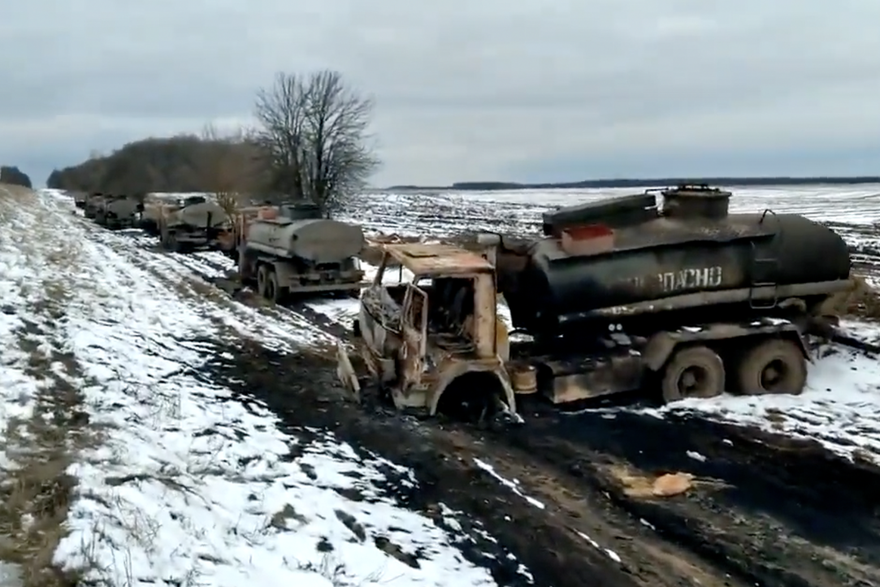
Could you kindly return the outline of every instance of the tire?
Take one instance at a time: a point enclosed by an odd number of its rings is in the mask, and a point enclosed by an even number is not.
[[[277,304],[282,304],[289,296],[289,289],[284,287],[279,286],[277,273],[269,267],[268,271],[267,282],[267,298]]]
[[[180,248],[179,244],[174,233],[167,230],[162,236],[162,245],[165,250],[172,252],[179,252]]]
[[[260,297],[267,299],[267,292],[268,276],[269,270],[268,265],[262,264],[258,266],[257,273],[257,292]]]
[[[106,225],[105,215],[104,213],[99,211],[95,213],[94,220],[95,223],[102,226]]]
[[[770,339],[761,342],[746,352],[738,364],[737,375],[738,390],[745,395],[785,394],[798,395],[802,393],[806,384],[807,374],[807,364],[802,350],[794,341],[785,339]]]
[[[668,403],[690,398],[699,398],[704,399],[718,396],[724,392],[725,384],[725,371],[723,361],[717,353],[705,346],[684,347],[676,353],[664,369],[661,384],[661,389],[664,402]]]

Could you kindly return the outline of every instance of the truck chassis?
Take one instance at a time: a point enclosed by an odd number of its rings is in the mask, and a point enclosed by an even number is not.
[[[337,343],[338,377],[357,400],[366,386],[375,387],[399,409],[432,415],[452,411],[456,417],[483,419],[491,415],[516,413],[518,397],[540,396],[561,407],[631,391],[657,391],[664,402],[715,397],[729,390],[748,395],[777,393],[796,394],[803,392],[811,356],[808,341],[811,317],[793,312],[790,319],[759,317],[740,322],[716,321],[653,331],[644,336],[630,336],[610,324],[608,333],[573,344],[568,341],[510,343],[508,330],[498,318],[494,266],[478,254],[446,245],[386,245],[383,263],[372,285],[362,293],[358,319],[353,328],[354,349],[365,369],[359,373],[345,343]],[[383,284],[383,274],[390,261],[402,264],[414,274],[413,282],[397,286]],[[452,299],[442,291],[451,286],[456,291]],[[798,309],[798,303],[788,302],[785,306]]]
[[[259,296],[275,303],[284,303],[292,296],[300,294],[311,294],[335,292],[343,292],[355,297],[370,283],[363,280],[364,274],[354,259],[348,259],[339,269],[333,268],[323,270],[299,267],[294,260],[249,250],[246,245],[241,245],[239,252],[239,273],[242,283],[255,286]]]
[[[218,247],[222,235],[227,231],[223,228],[211,227],[169,226],[165,223],[163,218],[159,220],[158,227],[161,247],[168,251],[180,253],[189,253],[199,250],[212,250]]]

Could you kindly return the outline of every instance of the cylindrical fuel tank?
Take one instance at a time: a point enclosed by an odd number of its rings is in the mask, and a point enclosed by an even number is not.
[[[315,219],[293,220],[282,216],[274,219],[254,219],[249,226],[247,234],[247,247],[288,258],[299,258],[315,264],[336,263],[359,254],[365,246],[365,238],[361,227],[329,219]]]
[[[513,278],[503,274],[499,263],[499,284],[516,283],[505,292],[515,327],[527,329],[548,328],[568,320],[576,320],[592,311],[704,291],[730,290],[768,285],[814,284],[849,279],[850,257],[846,242],[829,228],[798,215],[788,214],[738,214],[714,222],[662,218],[614,230],[613,245],[583,254],[573,255],[565,251],[561,239],[549,237],[535,241],[521,260]]]
[[[138,200],[132,197],[122,197],[120,198],[106,198],[104,205],[104,209],[107,213],[111,213],[120,218],[130,217],[136,215],[140,209],[140,204]]]
[[[180,226],[184,225],[198,228],[223,226],[229,222],[228,216],[221,206],[215,203],[203,201],[197,203],[186,205],[169,213],[167,220],[168,226]]]

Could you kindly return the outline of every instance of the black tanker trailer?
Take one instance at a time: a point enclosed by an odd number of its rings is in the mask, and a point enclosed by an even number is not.
[[[546,212],[542,237],[518,242],[494,234],[480,235],[480,252],[443,244],[385,244],[383,260],[374,283],[364,291],[353,335],[358,352],[367,368],[366,380],[384,388],[399,409],[471,414],[481,418],[492,412],[512,413],[523,398],[538,394],[557,404],[584,407],[584,402],[626,392],[658,390],[665,401],[714,397],[726,391],[748,394],[799,394],[805,387],[813,333],[826,334],[830,330],[823,303],[833,294],[851,288],[849,251],[842,238],[824,226],[798,215],[773,213],[729,214],[730,192],[699,185],[684,186]],[[338,371],[341,381],[359,398],[362,381],[340,340]],[[383,278],[386,268],[397,265],[407,268],[414,276],[409,284],[388,284]],[[517,340],[498,317],[498,293],[507,301],[515,330],[531,335]]]
[[[542,238],[511,244],[495,237],[494,257],[497,286],[509,306],[514,329],[532,335],[533,341],[512,352],[522,364],[536,368],[538,384],[557,403],[641,388],[647,380],[658,379],[666,400],[689,396],[708,397],[730,388],[746,393],[801,393],[805,384],[809,332],[825,324],[821,306],[831,295],[851,288],[849,250],[844,240],[829,228],[796,214],[777,214],[769,210],[746,214],[729,214],[730,192],[702,185],[683,186],[569,207],[544,213]]]
[[[551,336],[595,327],[597,323],[627,323],[638,329],[654,328],[657,319],[673,323],[682,319],[678,312],[687,311],[687,320],[693,320],[694,312],[710,315],[765,315],[784,312],[794,298],[810,313],[831,294],[849,288],[850,258],[846,242],[830,228],[799,215],[774,213],[728,214],[731,193],[701,185],[662,190],[662,208],[651,192],[544,213],[544,238],[513,247],[501,247],[497,254],[499,290],[506,296],[515,328]]]

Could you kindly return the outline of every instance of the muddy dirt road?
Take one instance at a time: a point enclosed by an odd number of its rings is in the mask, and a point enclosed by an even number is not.
[[[642,416],[597,414],[527,416],[527,426],[510,431],[482,431],[452,422],[422,422],[397,416],[381,406],[357,407],[343,402],[331,361],[318,354],[280,355],[253,344],[242,343],[234,348],[221,348],[203,376],[234,382],[243,394],[265,401],[289,425],[325,428],[364,450],[374,451],[415,471],[419,485],[387,488],[402,501],[442,522],[442,504],[469,514],[474,522],[498,539],[499,545],[477,544],[465,552],[485,564],[488,550],[495,579],[502,585],[596,586],[741,586],[750,585],[795,587],[866,586],[880,583],[880,471],[844,461],[811,444],[754,436],[752,432],[697,420],[667,421]],[[694,487],[683,496],[658,499],[645,490],[658,473],[682,471],[695,475]],[[509,550],[532,571],[533,583],[504,558]],[[510,490],[478,464],[489,464],[503,479],[517,479],[519,484]]]

